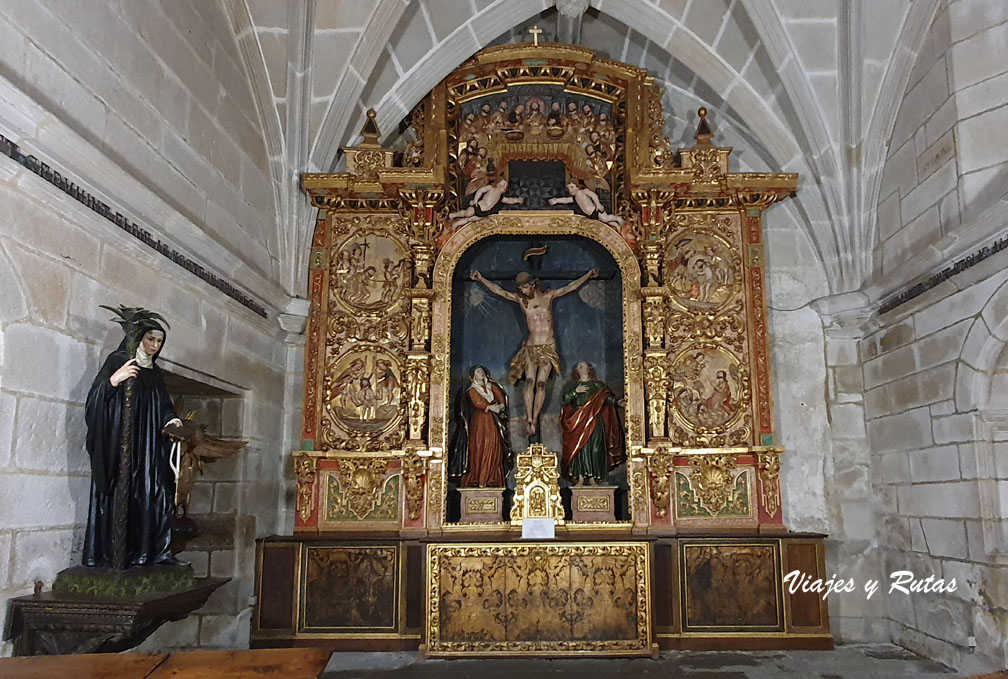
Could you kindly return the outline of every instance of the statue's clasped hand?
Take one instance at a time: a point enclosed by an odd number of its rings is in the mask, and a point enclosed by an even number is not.
[[[136,364],[136,359],[134,358],[127,361],[117,370],[110,376],[109,381],[112,387],[116,387],[128,378],[135,378],[138,374],[139,368]]]

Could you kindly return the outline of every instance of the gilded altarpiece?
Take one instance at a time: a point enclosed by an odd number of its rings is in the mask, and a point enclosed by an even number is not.
[[[665,137],[661,94],[646,71],[567,45],[512,45],[482,50],[437,86],[413,111],[409,144],[398,155],[381,145],[373,111],[362,131],[363,143],[345,149],[347,172],[302,176],[303,185],[319,212],[310,257],[301,450],[294,452],[295,536],[260,543],[260,574],[295,572],[276,593],[261,588],[261,596],[298,609],[290,618],[273,615],[253,632],[253,639],[298,643],[325,638],[350,649],[363,624],[372,636],[443,655],[595,652],[605,654],[650,654],[654,640],[667,647],[726,647],[743,631],[765,647],[831,645],[825,611],[818,602],[784,594],[780,579],[790,562],[818,575],[824,570],[821,537],[788,535],[781,515],[780,448],[774,431],[768,353],[762,213],[797,189],[797,174],[731,173],[728,148],[716,146],[705,109],[698,110],[695,144],[676,151]],[[607,310],[607,323],[622,330],[622,344],[606,366],[626,455],[616,471],[626,510],[608,522],[557,520],[556,543],[520,545],[521,518],[462,525],[451,520],[449,463],[458,414],[453,398],[461,379],[451,360],[457,345],[452,287],[473,276],[458,263],[488,238],[529,238],[526,257],[502,267],[498,279],[510,294],[550,239],[578,239],[604,249],[620,302]],[[324,578],[343,571],[351,582],[371,569],[377,586],[351,588],[345,615],[305,599],[307,591],[323,597]],[[760,577],[736,612],[721,605],[748,573]],[[512,426],[511,441],[516,455],[538,441]],[[553,289],[583,274],[555,271]],[[520,388],[508,387],[515,411],[522,411]],[[501,497],[504,512],[514,485],[513,472]],[[323,618],[333,625],[312,630]]]

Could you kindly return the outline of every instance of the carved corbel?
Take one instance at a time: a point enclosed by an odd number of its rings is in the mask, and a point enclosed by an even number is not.
[[[297,492],[296,509],[302,522],[306,522],[311,515],[315,504],[315,484],[317,476],[316,458],[308,455],[295,455],[294,462],[297,485]]]
[[[651,498],[655,513],[660,519],[666,516],[670,505],[669,500],[675,466],[674,462],[675,452],[660,448],[647,457],[647,468]]]
[[[424,479],[427,469],[426,459],[430,456],[429,451],[426,457],[422,455],[420,450],[407,450],[401,461],[402,467],[402,477],[406,502],[407,515],[410,520],[417,520],[420,516],[423,507],[424,487]]]

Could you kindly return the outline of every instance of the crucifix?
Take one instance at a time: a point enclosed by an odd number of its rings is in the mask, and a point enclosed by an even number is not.
[[[593,269],[558,288],[542,288],[536,277],[526,271],[520,271],[513,280],[518,292],[512,292],[489,280],[477,270],[471,271],[470,278],[481,284],[493,294],[506,300],[519,304],[524,313],[529,335],[510,363],[509,381],[513,384],[524,378],[525,426],[530,443],[539,441],[539,417],[546,399],[547,383],[553,371],[560,372],[560,361],[555,337],[552,300],[576,291],[591,279],[598,278],[599,269]]]
[[[543,33],[543,29],[541,29],[536,25],[526,31],[532,35],[534,40],[534,46],[538,46],[538,42],[539,34]]]

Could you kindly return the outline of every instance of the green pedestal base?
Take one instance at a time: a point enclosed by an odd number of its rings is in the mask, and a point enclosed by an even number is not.
[[[79,594],[111,599],[130,598],[148,594],[177,592],[191,589],[196,586],[196,580],[192,568],[188,566],[180,567],[158,566],[135,567],[124,571],[80,566],[71,567],[60,572],[52,586],[53,594]]]

